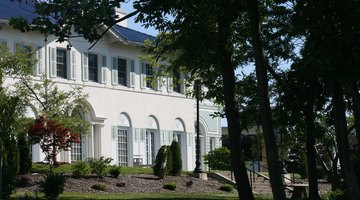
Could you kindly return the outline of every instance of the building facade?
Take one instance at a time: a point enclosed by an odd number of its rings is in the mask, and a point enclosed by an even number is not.
[[[168,145],[174,140],[179,142],[183,164],[183,170],[193,170],[195,166],[195,131],[196,109],[195,100],[185,95],[186,90],[191,89],[182,84],[174,83],[172,77],[158,77],[155,85],[148,81],[154,74],[154,68],[148,64],[140,61],[139,56],[144,55],[142,48],[145,39],[155,40],[155,37],[127,28],[125,22],[114,26],[91,50],[87,49],[92,45],[82,38],[71,38],[72,49],[67,49],[67,43],[57,43],[55,36],[44,36],[37,32],[22,33],[8,25],[8,18],[24,16],[30,22],[35,16],[32,3],[20,3],[16,1],[4,0],[0,2],[0,41],[13,52],[16,48],[35,49],[37,61],[33,71],[33,80],[40,81],[40,77],[44,75],[56,83],[61,90],[67,90],[76,85],[83,86],[84,92],[89,95],[88,102],[90,111],[82,115],[85,120],[91,123],[91,131],[82,135],[80,144],[73,144],[71,151],[59,154],[59,160],[65,162],[72,162],[92,157],[98,158],[102,156],[113,158],[113,164],[125,166],[144,165],[153,165],[158,149],[163,145]],[[200,129],[201,151],[202,155],[211,150],[221,145],[220,139],[221,133],[220,119],[209,116],[220,109],[210,101],[202,101],[200,108]],[[39,162],[44,160],[44,156],[41,152],[39,145],[35,144],[32,148],[32,156],[33,162]],[[29,105],[27,115],[36,118],[39,113]],[[178,78],[184,79],[184,74],[177,74]],[[14,80],[9,78],[5,83],[10,83]]]

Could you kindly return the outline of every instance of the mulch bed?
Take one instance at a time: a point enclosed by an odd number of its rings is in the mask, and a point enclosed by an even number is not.
[[[172,193],[174,192],[179,193],[225,193],[218,188],[223,184],[214,179],[210,178],[207,180],[202,180],[188,175],[174,176],[167,176],[163,179],[160,179],[153,175],[141,174],[125,174],[120,176],[117,178],[105,177],[101,178],[93,176],[90,176],[86,178],[78,179],[68,176],[65,188],[65,192],[92,193],[167,193],[165,192]],[[18,186],[16,191],[36,191],[39,185],[44,179],[44,175],[38,174],[33,174],[27,175],[20,176]],[[172,182],[176,182],[176,190],[174,191],[163,189],[163,185]],[[91,188],[91,185],[102,183],[106,185],[106,191],[100,191]],[[124,187],[117,186],[120,182]]]

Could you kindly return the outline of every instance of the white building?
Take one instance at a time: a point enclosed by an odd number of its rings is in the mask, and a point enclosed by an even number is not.
[[[66,43],[57,43],[54,36],[45,37],[36,32],[24,33],[14,29],[8,25],[8,18],[22,16],[30,22],[35,16],[32,3],[28,3],[6,0],[0,0],[0,41],[12,51],[18,47],[36,47],[38,62],[34,69],[34,79],[39,80],[43,74],[57,83],[60,89],[67,90],[71,84],[84,86],[84,92],[89,94],[88,102],[91,108],[89,113],[83,117],[92,124],[91,132],[82,137],[82,143],[74,145],[71,152],[62,152],[59,159],[65,162],[72,162],[76,160],[102,156],[114,158],[113,164],[132,166],[142,160],[140,164],[147,165],[153,164],[158,149],[165,144],[169,145],[173,140],[179,141],[183,163],[183,170],[193,170],[195,166],[195,131],[196,109],[195,100],[184,95],[186,89],[184,85],[172,84],[172,78],[166,77],[159,79],[157,87],[151,86],[146,77],[152,75],[153,68],[147,64],[139,61],[139,55],[143,54],[141,48],[145,39],[155,40],[153,36],[138,32],[126,27],[126,22],[115,26],[89,51],[91,44],[81,38],[71,39],[72,49],[67,51]],[[200,110],[201,150],[202,154],[221,145],[220,139],[221,135],[220,119],[209,116],[220,108],[207,101],[201,103]],[[44,157],[38,145],[33,145],[32,158],[34,162],[43,161]],[[36,117],[38,111],[29,109],[28,114]],[[183,74],[178,77],[184,78]]]

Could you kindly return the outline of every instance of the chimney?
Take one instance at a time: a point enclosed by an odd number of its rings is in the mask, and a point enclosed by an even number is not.
[[[118,14],[118,19],[119,19],[127,15],[128,13],[120,8],[116,7],[115,11],[116,13],[117,16]],[[119,25],[124,27],[128,27],[127,19],[125,20],[124,20],[120,22],[116,23]]]

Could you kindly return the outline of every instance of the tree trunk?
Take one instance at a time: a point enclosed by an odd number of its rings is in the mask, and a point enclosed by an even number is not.
[[[352,98],[353,108],[354,120],[354,124],[356,132],[356,135],[358,143],[359,145],[360,141],[360,96],[358,90],[358,86],[356,81],[352,81],[349,86],[350,93]]]
[[[313,104],[312,102],[308,102],[304,109],[304,113],[306,126],[306,147],[308,171],[309,181],[309,199],[316,200],[321,199],[318,192],[318,182],[316,164],[316,160],[315,139],[315,118],[313,108]]]
[[[342,89],[340,83],[337,81],[332,80],[332,88],[333,104],[335,115],[335,128],[337,144],[339,153],[340,163],[346,187],[347,199],[352,200],[360,200],[360,193],[358,181],[354,170],[350,156],[348,136],[347,131],[347,126],[345,112],[345,108]]]
[[[239,199],[244,200],[253,200],[254,198],[248,177],[242,150],[240,119],[239,109],[236,102],[235,95],[235,77],[234,66],[232,62],[232,54],[231,31],[231,19],[225,12],[221,17],[220,15],[218,20],[219,39],[219,45],[218,49],[219,53],[219,65],[221,69],[221,73],[223,78],[223,88],[225,107],[225,112],[227,119],[228,123],[229,141],[231,161],[231,165],[234,171],[235,179],[237,188],[239,195]]]
[[[268,159],[269,175],[273,194],[273,198],[277,200],[284,200],[286,199],[280,166],[277,146],[276,141],[276,137],[274,132],[272,120],[271,115],[270,104],[268,94],[268,81],[266,67],[268,64],[264,53],[263,46],[260,35],[260,20],[258,4],[258,0],[247,0],[247,7],[248,15],[250,22],[250,31],[255,58],[256,72],[258,89],[259,97],[260,111],[260,115],[264,136],[266,151],[267,161]]]

